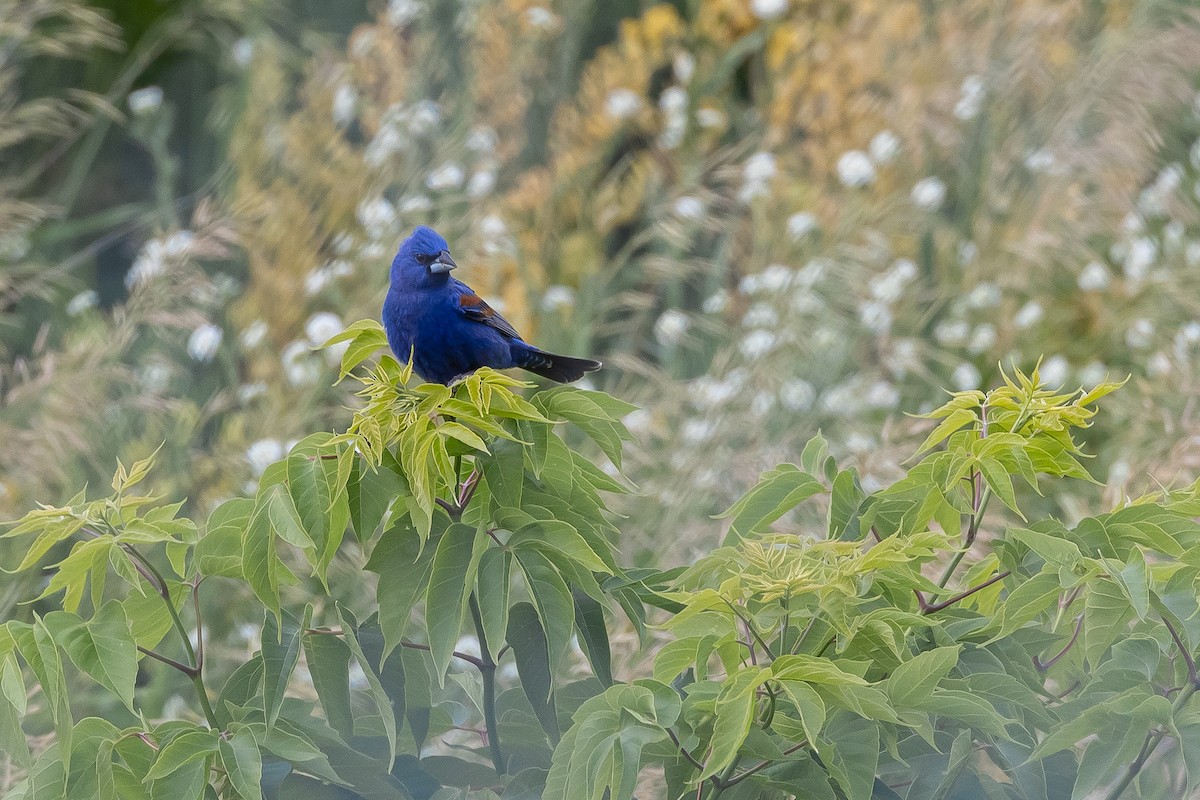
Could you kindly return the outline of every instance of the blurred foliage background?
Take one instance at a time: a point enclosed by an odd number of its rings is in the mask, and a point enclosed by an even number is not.
[[[1168,484],[1200,468],[1200,371],[1200,18],[1189,0],[389,0],[104,0],[0,0],[0,517],[14,519],[37,502],[61,502],[85,484],[104,485],[119,454],[129,463],[162,445],[156,490],[188,498],[197,515],[247,488],[298,437],[347,424],[351,388],[332,386],[337,369],[312,348],[360,317],[378,317],[394,247],[414,224],[431,224],[446,235],[466,279],[534,342],[606,359],[596,385],[643,407],[626,421],[639,437],[626,470],[641,490],[624,508],[622,551],[630,563],[690,559],[717,544],[721,523],[711,519],[770,465],[792,459],[818,428],[872,489],[888,484],[919,430],[904,413],[929,410],[951,389],[996,384],[1000,365],[1012,363],[1070,387],[1131,375],[1088,441],[1112,499],[1157,480]],[[17,587],[0,585],[0,616],[13,615]],[[1069,518],[1081,512],[1050,496],[1042,502]]]

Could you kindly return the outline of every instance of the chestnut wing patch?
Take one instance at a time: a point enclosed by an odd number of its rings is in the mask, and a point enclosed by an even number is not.
[[[520,336],[514,328],[507,321],[476,294],[470,291],[459,296],[458,300],[461,311],[470,319],[487,325],[514,339],[521,340]]]

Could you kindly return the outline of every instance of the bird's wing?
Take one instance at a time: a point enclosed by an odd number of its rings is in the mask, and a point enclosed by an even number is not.
[[[458,281],[452,279],[452,287],[458,310],[469,319],[489,326],[497,330],[506,336],[518,340],[522,340],[520,336],[510,323],[492,308],[469,287]]]

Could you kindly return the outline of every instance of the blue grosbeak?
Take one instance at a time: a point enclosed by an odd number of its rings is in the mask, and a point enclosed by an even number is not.
[[[411,357],[414,371],[427,382],[447,384],[484,366],[499,369],[519,367],[559,383],[574,381],[601,367],[600,361],[548,353],[525,342],[511,325],[467,286],[448,274],[457,266],[451,257],[445,239],[429,227],[419,225],[402,243],[391,267],[391,285],[383,306],[382,320],[392,352],[404,363]]]

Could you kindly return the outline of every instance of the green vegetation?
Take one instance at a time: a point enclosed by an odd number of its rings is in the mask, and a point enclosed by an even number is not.
[[[690,566],[665,570],[621,567],[605,498],[628,491],[623,478],[574,452],[558,433],[564,426],[588,436],[619,469],[629,406],[605,394],[565,387],[521,397],[516,380],[485,370],[452,387],[408,384],[409,371],[385,354],[360,379],[365,400],[346,433],[309,435],[263,472],[255,497],[226,500],[200,525],[180,515],[181,504],[136,493],[153,459],[117,468],[109,495],[31,511],[4,534],[23,543],[22,572],[62,551],[40,596],[56,608],[0,627],[0,726],[5,754],[29,775],[8,797],[439,798],[625,798],[640,790],[664,797],[838,798],[1182,796],[1200,781],[1189,741],[1200,728],[1191,699],[1197,686],[1200,485],[1157,493],[1070,523],[1028,512],[1027,498],[1070,481],[1081,494],[1093,489],[1075,438],[1115,384],[1062,395],[1019,372],[997,390],[960,392],[928,417],[938,420],[904,478],[879,492],[864,492],[854,469],[839,469],[820,436],[807,444],[798,463],[776,467],[730,508],[727,541]],[[250,590],[263,620],[258,644],[247,658],[207,652],[201,597],[240,585]],[[191,686],[178,719],[154,722],[140,714],[138,670],[172,671]],[[614,669],[612,632],[626,625],[658,643],[652,664]],[[379,325],[363,322],[343,333],[345,374],[386,347]],[[776,524],[815,501],[827,509],[824,525],[783,533]],[[981,538],[988,509],[1022,519]],[[84,692],[75,674],[88,675],[99,688]],[[363,583],[375,586],[374,602],[361,602]]]

